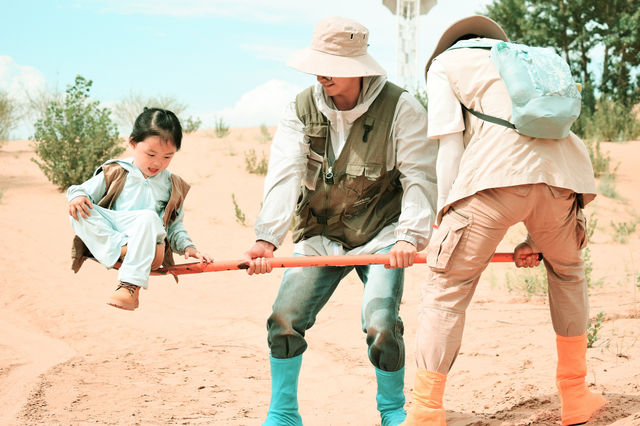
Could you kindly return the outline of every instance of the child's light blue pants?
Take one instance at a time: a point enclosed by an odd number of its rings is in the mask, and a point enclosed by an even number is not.
[[[76,220],[71,216],[71,224],[74,231],[85,244],[97,260],[106,267],[111,268],[119,259],[122,246],[127,245],[127,253],[119,270],[118,279],[144,288],[148,287],[148,279],[155,254],[157,244],[163,242],[166,234],[162,221],[155,211],[149,210],[117,211],[107,209],[94,205],[89,217]]]

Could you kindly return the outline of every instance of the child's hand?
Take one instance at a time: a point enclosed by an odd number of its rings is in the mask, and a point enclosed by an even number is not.
[[[94,208],[89,198],[85,196],[78,196],[69,202],[68,209],[69,207],[69,213],[75,220],[79,220],[78,215],[79,211],[83,218],[87,218],[91,214],[89,210]]]
[[[188,259],[190,257],[196,258],[200,260],[202,262],[209,263],[214,261],[212,257],[205,253],[202,253],[197,250],[194,246],[190,246],[185,249],[185,259]]]

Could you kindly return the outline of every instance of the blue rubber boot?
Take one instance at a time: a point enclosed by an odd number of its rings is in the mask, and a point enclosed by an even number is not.
[[[301,366],[302,355],[293,358],[281,359],[270,357],[272,394],[267,419],[262,426],[302,426],[302,420],[298,411],[297,392],[298,379]]]
[[[401,424],[406,418],[406,412],[404,409],[405,400],[404,391],[404,367],[399,370],[394,372],[388,372],[375,368],[377,381],[377,394],[376,398],[377,404],[377,408],[381,416],[381,426],[396,426]]]

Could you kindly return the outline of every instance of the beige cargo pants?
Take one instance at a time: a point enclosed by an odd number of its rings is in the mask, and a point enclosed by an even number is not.
[[[480,277],[509,227],[520,222],[524,223],[537,250],[542,251],[547,272],[549,301],[552,321],[556,334],[569,337],[581,335],[586,332],[588,319],[588,299],[581,250],[586,244],[584,217],[573,191],[541,184],[525,185],[484,190],[457,202],[447,211],[427,248],[427,277],[423,285],[416,345],[417,367],[447,375],[460,349],[466,312]]]

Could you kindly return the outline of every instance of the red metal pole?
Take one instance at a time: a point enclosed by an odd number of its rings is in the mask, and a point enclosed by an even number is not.
[[[384,265],[389,263],[389,254],[374,254],[372,255],[351,255],[329,256],[311,256],[277,257],[270,258],[269,261],[274,268],[299,267],[338,266],[357,265],[380,264]],[[249,265],[244,259],[239,260],[217,261],[210,263],[203,263],[197,262],[191,263],[179,264],[169,267],[164,267],[151,272],[151,275],[163,275],[170,274],[175,275],[192,274],[197,273],[248,269]],[[513,262],[513,253],[495,253],[490,262]],[[423,253],[418,253],[414,259],[414,263],[426,263],[426,255]]]

